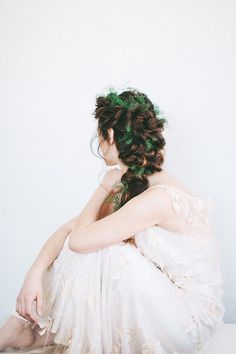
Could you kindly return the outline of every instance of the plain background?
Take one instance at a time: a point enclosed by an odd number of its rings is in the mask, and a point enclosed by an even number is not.
[[[222,267],[224,286],[225,322],[236,322],[236,293],[235,270],[236,266],[235,163],[236,110],[235,106],[236,72],[236,3],[232,0],[180,0],[176,1],[160,0],[81,1],[69,0],[0,0],[0,145],[1,170],[0,177],[0,213],[1,256],[0,274],[1,278],[0,319],[6,318],[15,302],[26,272],[50,235],[62,224],[79,213],[98,184],[99,176],[106,167],[103,161],[91,154],[89,143],[95,129],[95,123],[92,113],[95,107],[95,96],[106,92],[106,88],[112,86],[121,91],[130,86],[146,93],[153,102],[159,105],[169,122],[164,135],[166,139],[166,160],[163,167],[196,193],[213,198],[215,204],[214,213],[216,236],[221,247]]]

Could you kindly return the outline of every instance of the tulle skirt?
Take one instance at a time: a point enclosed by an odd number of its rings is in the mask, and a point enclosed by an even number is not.
[[[45,273],[43,279],[44,312],[35,329],[42,340],[42,345],[34,346],[15,351],[29,354],[33,353],[58,354],[186,354],[202,353],[202,349],[207,340],[217,332],[223,323],[217,316],[213,316],[207,321],[201,321],[207,316],[202,303],[198,297],[175,285],[157,266],[141,253],[135,246],[122,242],[92,253],[77,253],[70,250],[68,246],[68,236],[59,255]]]

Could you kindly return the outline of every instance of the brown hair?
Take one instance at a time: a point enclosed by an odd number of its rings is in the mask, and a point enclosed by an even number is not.
[[[142,98],[148,106],[148,109],[144,111],[141,106],[128,108],[120,104],[112,105],[111,98],[104,96],[98,96],[96,99],[96,107],[93,113],[98,122],[97,132],[106,140],[109,140],[108,128],[113,128],[114,132],[114,137],[119,155],[118,156],[122,163],[128,166],[128,170],[122,175],[121,182],[123,185],[128,187],[123,190],[120,197],[119,208],[135,196],[141,193],[149,187],[149,184],[145,170],[141,175],[137,175],[129,166],[143,167],[149,171],[148,174],[152,174],[156,171],[162,171],[161,167],[164,161],[164,155],[163,153],[166,142],[162,134],[164,128],[164,124],[168,121],[164,118],[160,118],[157,114],[154,106],[150,99],[143,93],[136,90],[128,90],[118,94],[124,101],[128,101],[137,97]],[[126,144],[121,140],[125,133],[125,129],[128,124],[131,127],[133,139],[131,144]],[[146,141],[151,138],[155,140],[155,144],[147,152],[146,145]],[[135,245],[134,235],[124,241]],[[103,158],[100,154],[98,145],[98,150],[99,156]]]

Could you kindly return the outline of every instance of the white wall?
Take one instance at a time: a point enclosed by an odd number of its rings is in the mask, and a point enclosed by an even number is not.
[[[225,322],[236,322],[236,287],[234,270],[236,266],[235,181],[235,93],[236,83],[235,62],[236,24],[235,17],[236,3],[232,0],[180,0],[176,1],[160,0],[81,1],[71,0],[0,0],[0,117],[1,121],[0,142],[1,171],[0,176],[1,232],[1,299],[0,306],[1,320],[7,316],[13,306],[26,272],[46,240],[59,225],[78,214],[98,183],[98,176],[104,164],[90,153],[89,142],[95,127],[92,114],[96,94],[104,92],[110,84],[121,90],[129,85],[146,93],[163,111],[170,122],[165,135],[167,142],[165,168],[196,192],[213,197],[216,205],[215,215],[217,237],[222,247],[222,266],[225,284],[224,300],[226,307]]]

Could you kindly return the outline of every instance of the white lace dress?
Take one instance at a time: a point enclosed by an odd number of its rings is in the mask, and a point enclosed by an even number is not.
[[[182,232],[177,233],[155,226],[150,227],[134,236],[138,247],[122,242],[91,253],[80,254],[72,251],[68,248],[69,235],[59,255],[45,273],[44,280],[45,315],[39,322],[41,328],[37,327],[44,339],[44,345],[37,349],[28,348],[24,353],[109,354],[190,354],[201,353],[206,343],[222,327],[225,309],[222,302],[223,288],[220,259],[220,248],[216,241],[213,227],[209,217],[211,198],[203,198],[173,187],[162,185],[149,187],[163,187],[170,194],[173,209],[179,218]],[[49,334],[53,335],[53,344],[47,344]]]

